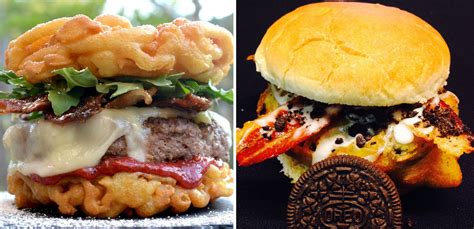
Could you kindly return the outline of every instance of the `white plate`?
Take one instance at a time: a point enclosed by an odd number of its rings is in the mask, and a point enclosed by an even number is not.
[[[88,217],[70,217],[60,216],[50,209],[46,209],[34,210],[30,209],[18,210],[14,204],[14,196],[2,191],[0,194],[0,228],[9,227],[41,227],[45,228],[56,227],[148,227],[184,227],[208,225],[220,226],[225,225],[232,227],[233,223],[233,198],[220,198],[215,201],[206,208],[202,209],[195,209],[185,214],[160,216],[143,219],[139,218],[99,219]]]

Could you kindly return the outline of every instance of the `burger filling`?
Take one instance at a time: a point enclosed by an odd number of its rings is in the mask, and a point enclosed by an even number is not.
[[[295,180],[313,164],[334,155],[347,154],[359,156],[373,162],[385,171],[394,176],[398,176],[406,182],[417,182],[409,180],[407,171],[412,168],[433,152],[439,152],[455,160],[465,152],[470,152],[474,149],[471,144],[473,138],[468,128],[464,126],[458,116],[457,105],[459,101],[453,93],[446,91],[441,92],[438,96],[423,104],[407,104],[391,107],[364,107],[323,104],[303,98],[281,90],[272,85],[261,95],[258,105],[257,112],[260,116],[256,120],[248,122],[237,132],[237,158],[240,165],[250,165],[278,155],[281,162],[289,165],[284,172]],[[454,182],[445,186],[456,186]],[[460,182],[460,178],[455,178],[456,182]],[[437,168],[440,173],[443,168]]]
[[[193,188],[199,185],[202,176],[211,164],[221,166],[223,161],[227,161],[231,143],[230,124],[225,118],[209,110],[213,99],[221,99],[227,102],[232,102],[233,92],[215,88],[211,83],[203,84],[193,80],[185,79],[179,74],[146,79],[126,77],[118,77],[113,80],[99,80],[86,69],[80,71],[70,68],[54,71],[58,74],[57,78],[50,82],[31,84],[12,72],[0,72],[0,80],[13,86],[12,92],[2,94],[3,98],[0,102],[0,113],[16,113],[18,123],[7,129],[3,139],[6,151],[11,155],[9,173],[19,172],[42,184],[55,184],[65,177],[76,176],[91,179],[103,175],[112,175],[118,172],[140,172],[175,178],[182,187]]]

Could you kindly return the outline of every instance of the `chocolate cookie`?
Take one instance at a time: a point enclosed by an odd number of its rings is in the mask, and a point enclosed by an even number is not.
[[[402,213],[400,197],[394,184],[386,174],[378,169],[371,163],[361,158],[352,156],[335,156],[314,165],[302,175],[294,186],[289,198],[287,213],[288,228],[401,228],[402,222]]]

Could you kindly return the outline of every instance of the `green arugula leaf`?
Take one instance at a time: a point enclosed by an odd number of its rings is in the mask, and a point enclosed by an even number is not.
[[[205,96],[215,99],[219,98],[226,102],[231,103],[233,102],[233,90],[230,90],[218,89],[213,85],[211,81],[206,85],[204,84],[200,84],[197,82],[193,80],[186,80],[185,82],[184,80],[184,85],[194,94]]]
[[[27,115],[29,116],[25,117],[27,119],[25,120],[31,121],[39,119],[43,117],[44,116],[42,112],[41,111],[37,112],[33,112]]]
[[[158,88],[158,94],[154,96],[167,98],[178,97],[182,97],[191,93],[201,96],[205,96],[214,99],[221,99],[226,102],[233,103],[233,90],[228,90],[218,89],[210,82],[206,85],[190,79],[182,79],[183,73],[161,76],[154,78],[119,77],[112,80],[97,79],[88,69],[77,70],[71,67],[56,70],[51,73],[63,76],[50,82],[34,84],[27,82],[25,78],[18,76],[12,71],[0,70],[0,81],[13,87],[11,92],[0,92],[0,99],[20,99],[43,94],[47,94],[55,115],[61,115],[72,107],[77,106],[86,88],[94,88],[99,93],[108,94],[110,99],[134,90],[143,89],[147,89],[154,86]],[[32,114],[32,117],[39,117],[39,114]]]
[[[113,98],[131,91],[139,89],[143,89],[143,88],[142,84],[138,83],[134,83],[116,82],[108,82],[110,83],[105,83],[105,85],[111,87],[115,86],[115,92],[109,97],[112,98]]]
[[[30,89],[34,87],[33,85],[28,82],[23,78],[18,76],[12,71],[7,71],[3,70],[1,71],[0,72],[0,81],[11,85],[15,87],[22,87],[28,89]]]
[[[186,95],[191,93],[195,91],[191,91],[192,89],[193,88],[189,88],[184,85],[184,84],[177,80],[176,83],[177,84],[179,89],[180,89],[182,94]]]
[[[64,68],[57,70],[52,71],[52,73],[63,76],[67,83],[68,91],[77,86],[87,88],[91,87],[95,87],[98,83],[98,81],[96,77],[86,68],[79,71],[71,67],[67,68]]]
[[[28,82],[23,78],[18,76],[12,71],[0,70],[0,81],[7,84],[12,85],[13,89],[10,93],[1,92],[0,98],[12,98],[19,99],[31,96],[34,96],[44,92],[44,85],[40,83],[41,84],[32,84]]]
[[[0,92],[0,99],[7,99],[11,98],[11,93],[4,92]]]
[[[80,98],[83,92],[83,90],[82,89],[78,90],[72,90],[69,92],[67,92],[59,90],[52,89],[47,91],[48,93],[48,99],[51,103],[53,110],[53,111],[56,116],[60,116],[61,115],[72,107],[74,107],[78,105],[80,101]]]
[[[231,90],[218,89],[213,85],[211,81],[209,81],[208,85],[206,88],[206,93],[209,93],[212,97],[219,98],[226,102],[231,103],[233,103],[233,99],[234,95],[232,88]]]
[[[96,86],[96,91],[103,94],[108,94],[112,88],[110,88],[112,87],[108,85],[103,83],[98,83]]]

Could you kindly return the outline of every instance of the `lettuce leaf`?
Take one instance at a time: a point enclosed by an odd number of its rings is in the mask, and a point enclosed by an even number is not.
[[[46,94],[52,106],[55,115],[59,116],[68,110],[78,105],[81,98],[87,90],[94,90],[99,93],[106,94],[111,99],[131,91],[139,89],[147,89],[154,86],[158,88],[157,97],[171,98],[174,97],[182,97],[191,93],[213,99],[221,99],[228,103],[233,103],[233,90],[228,90],[218,89],[210,82],[203,84],[191,79],[182,79],[183,73],[160,76],[153,78],[144,78],[127,76],[110,79],[99,79],[93,75],[93,73],[87,69],[77,70],[71,67],[55,70],[51,73],[61,76],[50,82],[33,84],[28,82],[22,77],[18,76],[12,71],[8,71],[0,70],[0,82],[11,85],[13,90],[10,92],[0,92],[0,99],[12,98],[17,99]]]

